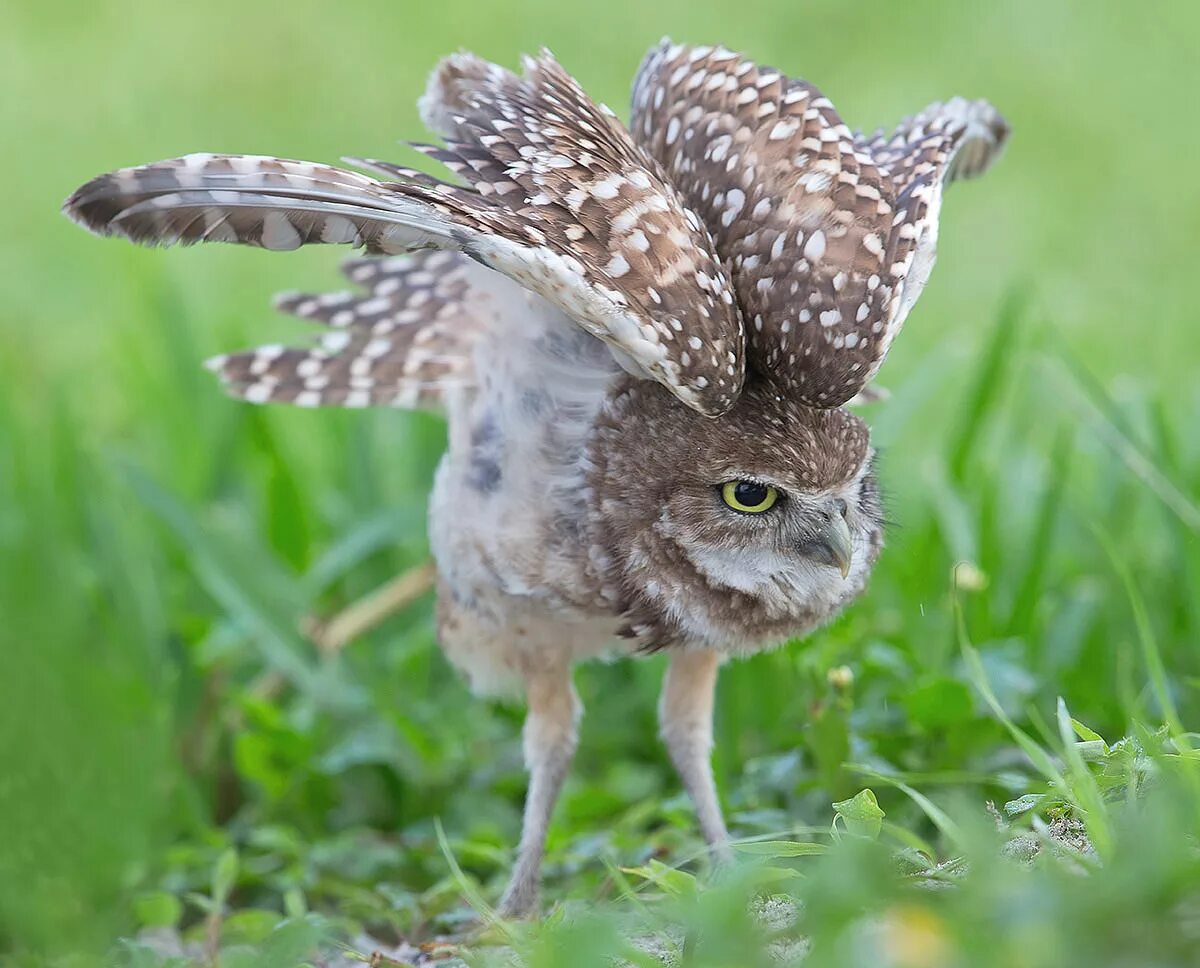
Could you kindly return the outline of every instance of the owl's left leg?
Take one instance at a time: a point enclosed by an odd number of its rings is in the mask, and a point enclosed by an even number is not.
[[[664,682],[659,704],[660,733],[673,763],[694,805],[701,832],[716,859],[724,860],[729,857],[728,837],[719,802],[711,764],[713,707],[715,688],[721,657],[716,651],[703,649],[680,649],[672,654]]]
[[[525,804],[522,831],[516,863],[498,909],[503,916],[516,917],[529,913],[537,904],[541,866],[549,823],[577,744],[578,722],[583,709],[572,683],[570,666],[539,670],[529,678],[527,684],[528,709],[523,731],[524,754],[530,778]]]

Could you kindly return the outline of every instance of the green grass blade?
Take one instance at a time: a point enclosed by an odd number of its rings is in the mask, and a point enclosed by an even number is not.
[[[995,402],[1002,389],[1007,370],[1012,365],[1019,340],[1020,329],[1029,296],[1024,290],[1013,290],[1008,296],[993,327],[991,338],[980,359],[965,410],[950,448],[948,462],[951,478],[960,484],[965,480],[967,464],[975,447],[981,438],[982,427],[989,415],[996,411]]]
[[[1161,651],[1143,597],[1134,580],[1125,561],[1106,532],[1097,525],[1094,529],[1095,534],[1124,588],[1133,614],[1141,651],[1155,696],[1173,737],[1180,745],[1181,750],[1189,749],[1186,731],[1182,723],[1169,683],[1168,674],[1162,659]]]
[[[130,485],[148,508],[170,527],[183,547],[197,579],[205,589],[247,632],[269,667],[279,672],[298,687],[310,693],[317,691],[318,679],[311,652],[294,629],[299,596],[289,592],[278,572],[267,574],[262,558],[251,564],[240,554],[199,523],[183,504],[141,472],[131,467],[126,471]],[[288,597],[281,601],[279,597],[281,591]]]

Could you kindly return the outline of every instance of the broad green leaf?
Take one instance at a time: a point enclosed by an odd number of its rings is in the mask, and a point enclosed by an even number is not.
[[[298,888],[290,888],[285,891],[283,898],[285,912],[288,918],[295,919],[304,917],[308,912],[307,902],[303,891]]]
[[[248,908],[232,912],[221,923],[221,939],[223,944],[259,944],[268,938],[283,919],[279,912],[253,908]]]
[[[1015,817],[1035,809],[1048,799],[1047,794],[1027,794],[1005,803],[1003,808],[1006,815],[1010,817]]]
[[[669,866],[657,860],[652,859],[645,865],[632,868],[620,868],[625,873],[642,878],[660,887],[668,893],[677,896],[694,896],[697,888],[695,876],[686,872]]]
[[[167,892],[154,892],[141,895],[134,900],[133,905],[134,914],[139,924],[145,927],[168,927],[176,925],[182,916],[182,904],[176,896]]]
[[[837,816],[841,818],[848,832],[854,835],[873,839],[877,838],[880,832],[885,813],[879,806],[875,795],[871,789],[867,788],[862,790],[852,798],[831,804]]]
[[[211,896],[218,909],[224,906],[237,880],[239,868],[239,861],[236,849],[231,847],[221,854],[214,867],[212,878]]]
[[[1080,740],[1091,742],[1099,741],[1104,742],[1103,737],[1073,717],[1069,720],[1073,730]]]

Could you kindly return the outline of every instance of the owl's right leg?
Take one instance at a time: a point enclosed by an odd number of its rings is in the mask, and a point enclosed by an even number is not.
[[[720,653],[705,649],[680,649],[672,654],[665,678],[659,704],[660,733],[673,763],[694,805],[701,832],[715,859],[723,861],[729,858],[728,836],[720,806],[711,763],[713,741],[712,722],[715,687],[721,659]]]
[[[577,744],[578,724],[582,706],[574,689],[569,664],[557,668],[540,670],[529,677],[526,685],[528,709],[523,731],[524,755],[530,778],[525,804],[522,831],[516,863],[498,910],[504,917],[516,917],[529,913],[537,903],[542,859],[549,822]]]

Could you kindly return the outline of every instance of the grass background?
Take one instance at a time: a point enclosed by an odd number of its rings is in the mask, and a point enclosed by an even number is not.
[[[1045,782],[982,698],[960,646],[972,639],[1002,710],[1056,750],[1055,699],[1111,741],[1144,724],[1200,722],[1200,452],[1194,252],[1200,217],[1195,50],[1200,8],[1181,4],[764,2],[736,4],[390,3],[58,3],[0,0],[0,114],[9,197],[0,248],[0,949],[17,961],[99,949],[143,924],[179,922],[194,933],[216,869],[233,846],[242,862],[219,877],[251,935],[286,911],[323,910],[338,930],[417,931],[452,916],[461,895],[434,836],[437,817],[468,876],[494,897],[520,822],[519,711],[472,702],[435,650],[427,600],[327,662],[296,631],[301,616],[332,611],[426,557],[422,503],[445,433],[432,415],[261,410],[225,400],[198,363],[209,354],[302,335],[297,323],[272,318],[267,297],[277,289],[337,287],[337,252],[147,251],[87,237],[56,212],[72,188],[100,171],[198,150],[262,152],[326,161],[349,153],[405,160],[397,139],[422,137],[413,102],[437,56],[463,46],[511,65],[519,52],[549,46],[590,91],[622,112],[640,55],[658,37],[725,44],[820,83],[853,125],[874,128],[951,93],[989,97],[1011,120],[1015,134],[1005,159],[982,183],[954,187],[944,212],[939,267],[880,378],[894,398],[871,410],[895,529],[868,596],[837,624],[800,646],[728,667],[720,687],[716,767],[735,829],[746,835],[830,823],[830,804],[867,784],[846,762],[905,777],[940,803],[1004,801]],[[548,896],[590,900],[613,895],[612,863],[681,858],[696,846],[690,817],[653,735],[659,659],[582,669],[583,745],[551,838]],[[945,834],[901,792],[874,783],[889,818],[943,851]],[[1132,850],[1129,882],[1170,883],[1171,847]],[[1129,903],[1133,925],[1195,899],[1191,868],[1176,893]],[[1162,824],[1183,838],[1200,832],[1200,799],[1182,793]],[[860,905],[893,903],[866,859],[843,868],[862,873]],[[962,560],[978,570],[956,595],[951,571]],[[826,673],[847,664],[855,685],[835,690]]]

